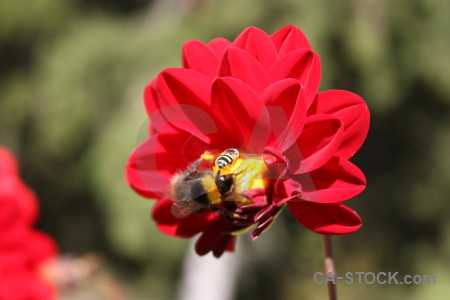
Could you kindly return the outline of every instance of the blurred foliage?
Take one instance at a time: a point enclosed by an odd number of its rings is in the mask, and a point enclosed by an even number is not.
[[[353,160],[368,175],[367,191],[347,203],[362,215],[364,227],[355,234],[334,238],[338,272],[377,271],[398,271],[403,274],[436,274],[438,284],[412,286],[338,285],[342,299],[377,298],[442,299],[450,293],[450,251],[449,185],[450,179],[450,70],[449,1],[429,0],[394,1],[380,0],[354,1],[244,0],[163,1],[3,0],[0,4],[0,143],[12,149],[19,157],[24,178],[41,199],[42,212],[39,227],[56,237],[63,252],[82,253],[95,250],[105,256],[109,266],[123,281],[133,299],[172,299],[175,294],[173,287],[178,280],[186,242],[160,234],[148,216],[153,202],[138,197],[124,182],[124,168],[129,153],[145,137],[146,117],[141,97],[143,88],[162,68],[180,65],[180,50],[183,42],[190,39],[208,40],[220,36],[232,39],[247,26],[255,25],[270,33],[287,24],[294,24],[303,30],[322,59],[323,73],[322,90],[333,88],[347,89],[362,95],[371,109],[372,124],[366,144]],[[245,275],[240,281],[237,299],[324,299],[326,287],[313,284],[312,273],[322,270],[320,237],[302,228],[285,213],[278,223],[255,243],[243,243]]]

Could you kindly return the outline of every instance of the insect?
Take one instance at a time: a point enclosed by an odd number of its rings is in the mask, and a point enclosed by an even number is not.
[[[215,179],[215,183],[218,189],[221,196],[226,198],[229,194],[234,184],[234,174],[230,174],[224,175],[220,173],[222,169],[228,166],[232,167],[235,162],[239,158],[240,154],[238,150],[234,148],[226,149],[221,155],[219,155],[215,161],[216,173]]]
[[[172,214],[178,218],[183,218],[195,213],[209,209],[223,214],[229,218],[234,219],[241,219],[246,217],[226,209],[222,204],[226,201],[233,201],[241,205],[251,204],[252,202],[247,198],[240,194],[251,189],[265,187],[266,182],[263,176],[266,170],[267,170],[261,156],[253,155],[249,155],[241,156],[238,150],[234,148],[229,148],[217,156],[205,154],[189,166],[186,171],[181,172],[175,175],[171,181],[173,203],[171,209]],[[208,167],[199,168],[205,161]]]
[[[177,174],[173,177],[171,181],[172,197],[175,202],[171,205],[171,214],[178,218],[183,218],[195,213],[200,212],[209,208],[213,205],[220,202],[220,195],[215,186],[212,170],[196,170],[203,160],[204,159],[200,158],[190,165],[187,170]]]
[[[221,154],[219,155],[215,161],[215,166],[216,166],[220,169],[224,168],[224,167],[233,163],[239,158],[240,154],[238,150],[234,148],[231,148],[226,150]]]

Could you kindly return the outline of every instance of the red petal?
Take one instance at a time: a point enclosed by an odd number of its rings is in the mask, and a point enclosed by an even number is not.
[[[193,70],[178,68],[171,68],[165,70],[159,74],[155,87],[157,100],[159,108],[169,105],[178,104],[183,104],[192,105],[206,111],[210,110],[210,102],[211,80],[203,74]]]
[[[268,74],[271,81],[274,82],[287,78],[291,78],[298,79],[305,88],[307,99],[307,108],[311,104],[318,90],[320,82],[321,72],[321,67],[318,55],[310,49],[300,49],[291,52],[280,59],[268,70]]]
[[[225,250],[226,251],[231,252],[235,251],[234,250],[235,245],[236,237],[233,236],[231,240],[230,238],[230,240]]]
[[[0,235],[21,238],[25,228],[32,225],[35,222],[38,215],[38,203],[35,194],[22,181],[17,173],[9,173],[13,169],[7,170],[8,168],[13,167],[12,163],[16,161],[7,161],[4,159],[0,161],[0,168],[3,168],[3,174],[0,174]],[[8,159],[14,159],[12,155]]]
[[[168,235],[184,238],[189,238],[207,229],[214,221],[218,217],[217,214],[206,211],[204,212],[193,214],[182,219],[178,219],[171,214],[171,208],[173,201],[164,198],[157,201],[154,206],[152,212],[152,216],[156,223],[159,230]]]
[[[157,97],[156,92],[156,88],[155,87],[157,83],[155,78],[154,80],[152,80],[150,84],[145,87],[144,94],[144,104],[148,115],[150,115],[159,108],[158,98]]]
[[[172,127],[171,129],[151,136],[148,140],[136,148],[131,155],[126,170],[126,175],[128,183],[139,193],[145,197],[154,197],[158,198],[163,196],[165,188],[176,171],[184,169],[191,163],[197,159],[208,149],[208,145],[204,143],[189,133]]]
[[[0,146],[0,176],[4,176],[12,174],[17,174],[18,172],[18,167],[15,159],[13,155],[5,148]]]
[[[171,176],[164,177],[156,168],[156,164],[155,153],[149,152],[148,153],[147,148],[155,148],[156,140],[155,138],[151,138],[133,151],[129,158],[126,168],[126,179],[129,185],[138,193],[145,197],[152,198],[158,198],[163,196],[163,188],[168,185]]]
[[[14,272],[0,278],[0,299],[4,299],[19,300],[23,299],[38,300],[51,300],[55,299],[55,291],[53,286],[48,282],[47,282],[40,276],[34,272]]]
[[[156,78],[144,89],[144,104],[148,115],[151,121],[149,128],[149,135],[159,131],[163,130],[166,125],[174,126],[171,124],[184,117],[184,114],[179,114],[178,117],[173,116],[173,113],[170,117],[170,112],[176,109],[168,110],[173,107],[178,108],[174,105],[161,108],[158,97],[157,84],[158,84]],[[169,115],[170,121],[168,119],[164,114]],[[178,107],[179,111],[182,107]]]
[[[268,218],[263,222],[258,224],[251,234],[251,240],[254,241],[258,238],[260,234],[267,230],[269,226],[271,226],[276,217],[272,216]]]
[[[232,135],[228,132],[222,123],[217,121],[212,110],[210,94],[211,88],[211,83],[203,74],[190,70],[173,68],[165,70],[158,78],[158,81],[153,81],[151,85],[147,86],[144,94],[146,106],[151,122],[152,133],[163,131],[166,126],[179,128],[190,133],[206,143],[217,149],[224,149],[229,146],[235,147],[235,143]]]
[[[237,79],[229,77],[218,78],[214,81],[212,91],[212,105],[216,108],[215,112],[215,116],[218,123],[228,127],[227,131],[230,135],[230,138],[236,139],[235,147],[245,148],[249,151],[254,151],[261,150],[268,140],[260,137],[269,131],[270,125],[269,117],[259,96],[243,82]]]
[[[289,147],[297,140],[302,131],[306,112],[306,104],[305,93],[299,82],[294,79],[284,79],[269,86],[262,95],[262,99],[266,106],[271,120],[271,128],[274,134],[278,147],[281,151],[285,151]],[[273,145],[276,141],[270,141],[267,145]]]
[[[242,80],[257,92],[259,93],[263,91],[263,89],[269,85],[269,80],[265,71],[262,67],[251,54],[239,48],[233,47],[229,47],[224,54],[221,61],[218,74],[222,77],[230,76]]]
[[[232,235],[224,235],[214,248],[213,250],[212,248],[213,255],[217,258],[219,258],[225,251],[229,251],[232,252],[233,250],[233,248],[236,237]]]
[[[255,27],[249,27],[240,34],[234,41],[233,46],[240,48],[248,52],[267,70],[277,59],[277,53],[274,46],[272,41],[266,33],[260,29]]]
[[[199,41],[187,41],[183,46],[182,53],[183,66],[186,68],[195,70],[204,74],[211,78],[215,76],[218,70],[219,60],[216,54],[206,45]]]
[[[2,273],[0,273],[0,285],[3,279],[2,276],[4,274],[10,274],[18,271],[19,270],[25,270],[35,266],[28,265],[28,254],[24,246],[24,243],[26,239],[22,239],[19,243],[14,244],[9,241],[6,241],[7,237],[2,236],[2,241],[0,244],[3,244],[1,250],[0,260],[0,264],[2,267]],[[29,235],[28,233],[25,238]]]
[[[283,153],[287,158],[288,156],[292,174],[299,174],[309,172],[321,167],[331,159],[342,141],[343,129],[343,123],[338,119],[329,115],[315,115],[306,118],[305,126],[299,138],[297,143],[295,143],[285,152]]]
[[[231,46],[231,42],[223,38],[218,38],[211,40],[208,44],[208,45],[213,52],[220,58],[223,54],[227,47]]]
[[[230,226],[230,224],[226,221],[225,221],[223,216],[221,216],[214,221],[214,224],[211,224],[207,230],[205,230],[196,243],[195,248],[198,255],[204,255],[211,251],[213,251],[214,256],[219,257],[229,246],[230,241],[235,237],[225,233]]]
[[[281,57],[292,51],[302,48],[310,48],[309,43],[304,34],[296,27],[292,25],[288,25],[280,29],[271,36],[271,38],[275,47],[278,52],[279,57]]]
[[[341,203],[326,204],[306,201],[298,201],[294,202],[289,202],[288,206],[295,218],[303,225],[307,228],[317,233],[331,235],[345,234],[353,232],[357,230],[361,227],[362,223],[361,219],[357,213]]]
[[[247,198],[252,202],[251,206],[266,206],[267,204],[267,196],[268,190],[265,188],[255,188],[250,190],[242,192],[241,191],[241,195]]]
[[[362,98],[355,94],[344,90],[330,90],[319,93],[315,100],[308,111],[308,115],[317,114],[333,114],[344,122],[344,135],[343,140],[336,154],[337,155],[346,158],[351,157],[362,145],[368,133],[370,118],[368,109],[366,104]]]
[[[44,261],[49,259],[55,257],[57,253],[57,246],[53,239],[48,235],[44,233],[37,231],[32,231],[28,237],[26,246],[28,254],[29,261],[35,268]]]
[[[173,69],[167,69],[158,76],[158,81],[155,87],[155,95],[158,101],[158,109],[149,115],[153,127],[158,131],[169,123],[188,132],[207,143],[219,148],[226,146],[231,142],[227,139],[231,136],[222,134],[223,124],[216,123],[212,109],[211,99],[210,95],[211,91],[211,80],[204,75],[198,72],[192,70],[171,68]]]
[[[302,184],[297,180],[290,178],[287,179],[283,180],[282,179],[278,181],[275,187],[275,193],[273,197],[273,204],[276,206],[280,206],[284,204],[289,201],[299,200],[302,194],[303,188]]]
[[[362,192],[366,185],[366,180],[364,175],[357,167],[347,160],[339,157],[333,157],[327,164],[320,168],[307,174],[297,175],[294,176],[295,180],[299,182],[303,187],[301,198],[305,200],[321,202],[322,203],[329,203],[343,201],[355,196]]]

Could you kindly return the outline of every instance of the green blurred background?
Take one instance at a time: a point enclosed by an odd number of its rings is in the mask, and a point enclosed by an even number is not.
[[[300,0],[132,0],[128,1],[114,0],[1,0],[0,7],[0,143],[10,148],[18,157],[24,179],[38,194],[41,204],[41,217],[37,226],[55,237],[63,253],[78,255],[95,252],[103,256],[103,269],[116,279],[130,299],[174,299],[188,242],[160,234],[148,216],[153,202],[139,197],[124,182],[124,169],[129,153],[145,136],[146,116],[142,100],[142,90],[163,68],[181,65],[181,46],[186,40],[195,39],[206,41],[219,36],[233,40],[246,26],[256,26],[270,33],[287,24],[293,24],[302,29],[321,58],[323,69],[322,90],[333,88],[353,91],[365,99],[371,111],[371,128],[365,144],[353,160],[366,174],[368,182],[367,190],[359,196],[346,202],[362,216],[364,224],[358,233],[334,238],[337,273],[398,271],[402,274],[434,274],[437,281],[435,285],[355,285],[338,284],[340,299],[445,299],[450,293],[450,155],[450,1],[428,0],[368,0],[364,1]],[[326,286],[313,284],[312,274],[322,270],[321,239],[295,222],[286,210],[277,223],[255,243],[246,242],[239,248],[245,257],[235,299],[326,299]]]

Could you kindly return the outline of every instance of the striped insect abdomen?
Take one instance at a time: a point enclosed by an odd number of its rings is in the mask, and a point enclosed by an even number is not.
[[[220,169],[221,169],[230,164],[234,162],[238,159],[240,155],[238,150],[234,148],[231,148],[226,150],[220,155],[219,155],[215,161],[215,165]]]

